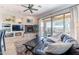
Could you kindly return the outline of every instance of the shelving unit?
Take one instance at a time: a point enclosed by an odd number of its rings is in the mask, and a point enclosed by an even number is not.
[[[27,17],[25,21],[25,19],[22,19],[19,23],[19,19],[14,19],[14,21],[6,21],[4,20],[2,24],[3,29],[6,29],[6,37],[10,37],[23,36],[25,33],[25,35],[28,34],[33,33],[37,33],[38,31],[37,27],[38,29],[38,25],[36,25],[37,23],[37,21],[30,19],[33,21],[31,22],[27,22]],[[13,25],[18,25],[23,27],[23,30],[13,30]],[[29,29],[29,24],[31,27]],[[32,32],[31,29],[31,28],[33,28]],[[16,20],[17,20],[17,21],[16,22]],[[16,26],[16,28],[17,28],[17,27]],[[27,29],[28,29],[28,30],[27,31]]]
[[[23,26],[24,25],[22,24],[12,24],[6,23],[2,23],[3,30],[4,28],[6,31],[6,37],[13,37],[18,36],[22,36],[24,32],[24,27],[23,28],[23,30],[19,31],[13,31],[12,26],[13,28],[13,25]]]
[[[2,25],[3,29],[6,29],[6,37],[12,37],[19,36],[23,36],[24,32],[25,34],[30,33],[37,33],[38,31],[38,25],[28,25],[18,24],[11,24],[3,23]],[[12,29],[13,25],[16,25],[14,26],[18,25],[23,27],[23,30],[20,31],[16,30],[15,31]],[[30,26],[32,27],[29,27]],[[31,31],[30,32],[30,30],[31,30]]]

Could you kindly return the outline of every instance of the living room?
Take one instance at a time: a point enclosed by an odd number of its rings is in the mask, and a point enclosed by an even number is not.
[[[73,54],[74,55],[78,55],[79,53],[79,44],[78,46],[79,41],[78,38],[79,40],[78,34],[79,36],[79,22],[78,18],[79,14],[79,5],[77,4],[4,4],[0,5],[0,16],[1,14],[0,19],[1,19],[0,22],[0,28],[2,33],[2,30],[5,31],[5,34],[3,34],[4,37],[0,39],[1,40],[0,43],[1,47],[0,45],[0,54],[3,55],[58,55],[65,54],[66,56],[66,52],[71,55]],[[73,49],[70,53],[70,49],[73,47],[71,46],[75,46],[72,48],[75,48],[73,52]],[[33,41],[37,39],[38,41],[38,39],[42,41],[42,42]],[[62,36],[64,37],[62,41]],[[2,37],[2,34],[1,35]],[[63,42],[60,42],[61,41]],[[40,50],[41,49],[43,50]],[[40,51],[37,51],[38,50]]]

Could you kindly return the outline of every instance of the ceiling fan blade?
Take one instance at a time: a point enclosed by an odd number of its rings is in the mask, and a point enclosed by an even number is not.
[[[38,5],[39,8],[43,7],[39,5]]]
[[[35,5],[32,4],[28,4],[28,7],[31,8]]]
[[[34,13],[32,12],[34,11],[30,10],[31,13]]]
[[[20,5],[26,8],[28,8],[28,7],[24,5]]]
[[[31,5],[32,4],[28,4],[29,8]]]
[[[32,8],[32,10],[38,11],[38,9],[36,9]]]
[[[28,10],[30,9],[26,9],[25,11],[24,9],[24,12]]]
[[[30,4],[31,9],[34,5],[32,4]]]

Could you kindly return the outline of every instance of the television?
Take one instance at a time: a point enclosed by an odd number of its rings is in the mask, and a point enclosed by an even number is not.
[[[38,31],[38,27],[39,29],[38,25],[25,25],[25,33],[37,33]]]
[[[25,33],[33,33],[34,32],[33,25],[25,25]]]
[[[23,25],[12,25],[12,31],[23,31]]]

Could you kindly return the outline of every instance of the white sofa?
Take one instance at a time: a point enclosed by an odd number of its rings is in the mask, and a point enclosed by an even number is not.
[[[47,52],[53,54],[62,54],[69,50],[72,46],[72,43],[67,43],[59,42],[61,43],[56,42],[58,43],[54,43],[48,44],[49,45],[45,48],[45,52]]]

